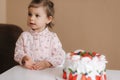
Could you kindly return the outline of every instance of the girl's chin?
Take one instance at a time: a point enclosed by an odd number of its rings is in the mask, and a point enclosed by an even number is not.
[[[32,29],[36,29],[36,26],[28,26]]]
[[[38,28],[30,28],[34,31],[39,32],[41,30]]]
[[[30,28],[35,31],[36,30],[38,29],[36,28]]]
[[[36,30],[37,28],[33,26],[29,26],[29,28],[33,29],[31,30]]]

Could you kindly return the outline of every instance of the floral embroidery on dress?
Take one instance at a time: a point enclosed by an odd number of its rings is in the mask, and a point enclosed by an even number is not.
[[[21,60],[23,56],[28,55],[36,62],[36,61],[47,60],[54,66],[58,66],[64,62],[65,56],[65,52],[62,47],[62,45],[57,35],[55,34],[57,33],[50,32],[48,28],[47,27],[44,31],[37,33],[32,30],[26,31],[22,33],[16,43],[16,45],[14,59],[21,64]]]

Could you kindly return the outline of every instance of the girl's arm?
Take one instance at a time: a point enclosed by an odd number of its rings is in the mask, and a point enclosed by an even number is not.
[[[53,37],[51,45],[52,45],[52,54],[51,52],[52,56],[47,60],[52,64],[53,67],[63,65],[63,64],[65,60],[65,52],[62,47],[62,45],[57,35],[55,34],[54,33],[54,37]]]
[[[21,34],[16,43],[15,49],[14,60],[20,64],[21,66],[22,64],[22,60],[24,56],[26,56],[25,52],[24,51],[24,45],[23,41],[24,43],[23,34]]]

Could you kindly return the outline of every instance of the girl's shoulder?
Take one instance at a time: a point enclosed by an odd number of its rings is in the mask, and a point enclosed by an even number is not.
[[[49,30],[49,35],[52,37],[57,37],[57,33],[50,31]]]
[[[23,31],[21,34],[21,36],[26,37],[26,36],[30,36],[32,34],[28,31]]]
[[[59,41],[59,37],[58,37],[57,33],[53,32],[49,32],[51,33],[51,38],[54,42],[54,40]]]

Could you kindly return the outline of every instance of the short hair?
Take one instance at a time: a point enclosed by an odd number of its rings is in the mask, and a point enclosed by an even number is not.
[[[55,9],[54,8],[54,3],[52,1],[48,0],[32,0],[28,7],[28,8],[33,7],[37,8],[41,6],[45,7],[46,8],[46,12],[47,16],[48,17],[52,16],[54,18]],[[50,23],[45,26],[47,26],[51,28],[55,25],[54,24],[52,20]]]

